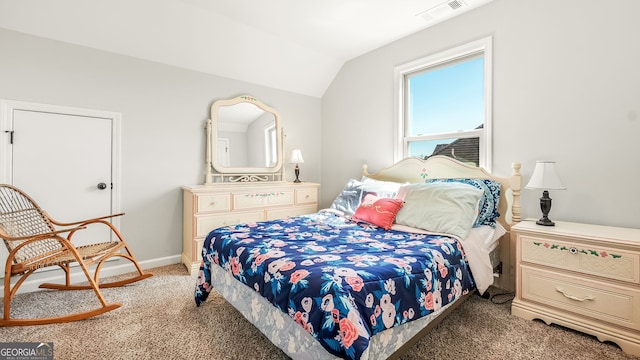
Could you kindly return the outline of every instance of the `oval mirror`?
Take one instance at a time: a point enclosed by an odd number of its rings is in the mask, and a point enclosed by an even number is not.
[[[282,165],[282,142],[278,112],[254,98],[249,96],[240,96],[232,99],[215,101],[211,108],[211,124],[208,133],[208,148],[207,161],[211,160],[211,167],[221,174],[256,174],[277,173]]]

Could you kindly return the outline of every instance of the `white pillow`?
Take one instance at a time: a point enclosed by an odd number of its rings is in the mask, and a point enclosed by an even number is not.
[[[400,187],[404,184],[396,182],[377,180],[366,176],[362,176],[360,188],[363,193],[371,193],[379,197],[391,198],[395,197]],[[364,199],[364,195],[362,196]]]
[[[411,184],[403,186],[399,189],[397,197],[405,202],[403,208],[397,213],[396,223],[429,231],[453,236],[464,240],[473,225],[478,214],[478,204],[484,192],[474,186],[462,183],[451,183]]]

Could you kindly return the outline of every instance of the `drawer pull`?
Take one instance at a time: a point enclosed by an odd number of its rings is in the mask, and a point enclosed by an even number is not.
[[[573,295],[567,293],[563,288],[558,287],[557,286],[556,291],[561,293],[564,296],[570,299],[577,301],[583,302],[587,300],[594,300],[595,298],[595,296],[591,295],[583,296],[585,297],[580,297]]]

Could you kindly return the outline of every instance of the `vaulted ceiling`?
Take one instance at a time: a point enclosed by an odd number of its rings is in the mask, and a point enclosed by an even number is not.
[[[408,35],[484,4],[493,0],[214,0],[0,0],[0,27],[39,36],[198,71],[316,97],[321,97],[343,64],[349,60]]]

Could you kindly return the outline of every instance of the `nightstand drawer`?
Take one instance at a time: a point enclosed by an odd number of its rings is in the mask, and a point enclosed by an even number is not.
[[[544,265],[612,279],[620,280],[637,284],[640,284],[640,254],[603,246],[593,246],[586,244],[580,244],[543,237],[539,237],[527,235],[521,235],[521,259],[525,262]]]
[[[556,272],[532,268],[521,264],[522,294],[522,299],[540,303],[611,323],[640,330],[640,311],[633,311],[640,308],[640,291],[634,289],[614,286],[594,281],[585,281],[579,278],[565,275]]]

